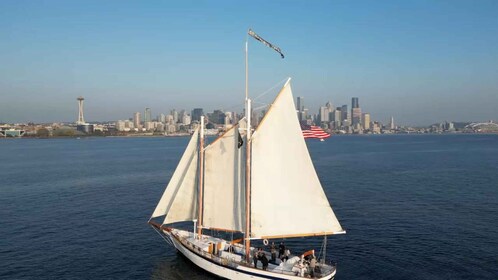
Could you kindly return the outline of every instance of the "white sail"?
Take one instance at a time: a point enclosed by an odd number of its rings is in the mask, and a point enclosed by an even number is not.
[[[169,182],[167,187],[156,208],[151,218],[167,215],[163,223],[167,224],[175,222],[193,220],[197,215],[197,204],[198,150],[198,138],[199,131],[196,129],[174,173]]]
[[[343,231],[326,197],[311,160],[296,114],[290,85],[288,81],[277,97],[252,137],[251,192],[251,236],[257,238],[331,234]]]
[[[239,138],[239,123],[230,129],[208,146],[205,149],[204,198],[203,223],[203,227],[214,228],[238,231],[243,231],[245,216],[245,190],[244,186],[245,170],[245,145],[239,148],[238,146]]]

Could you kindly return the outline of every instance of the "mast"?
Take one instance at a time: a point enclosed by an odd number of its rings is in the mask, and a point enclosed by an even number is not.
[[[200,137],[199,160],[199,184],[198,188],[199,192],[198,197],[198,217],[197,234],[198,238],[201,238],[202,233],[203,219],[202,215],[203,211],[203,184],[204,162],[204,116],[201,116],[200,125]]]
[[[248,97],[248,41],[246,35],[245,56],[245,90],[246,112],[246,118],[247,122],[246,129],[246,163],[245,186],[246,191],[245,195],[246,199],[245,208],[246,219],[245,228],[245,243],[246,262],[250,263],[249,262],[250,258],[250,206],[251,201],[250,196],[251,192],[250,187],[250,177],[251,157],[250,159],[251,151],[251,145],[250,141],[251,135],[251,101]]]

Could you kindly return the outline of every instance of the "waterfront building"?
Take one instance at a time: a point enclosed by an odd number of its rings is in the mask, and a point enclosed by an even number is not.
[[[124,123],[126,129],[128,129],[128,131],[134,129],[134,125],[132,121],[129,120],[125,120]]]
[[[299,121],[303,120],[303,115],[302,113],[304,109],[304,98],[302,97],[297,97],[296,108],[298,116]]]
[[[359,98],[357,97],[353,97],[352,100],[352,108],[359,108]]]
[[[154,130],[155,128],[155,122],[149,121],[150,122],[145,122],[144,124],[145,130],[150,131]]]
[[[173,116],[173,122],[174,124],[178,123],[179,119],[178,118],[178,111],[177,113],[176,109],[174,109],[171,111],[171,115]]]
[[[329,120],[329,111],[327,107],[323,106],[324,107],[320,107],[319,112],[319,121],[320,123],[324,122],[328,122]]]
[[[158,121],[162,123],[166,123],[165,122],[166,119],[164,114],[162,112],[158,117]]]
[[[225,118],[224,123],[225,125],[229,125],[232,124],[233,117],[232,116],[232,112],[225,112]]]
[[[371,125],[370,124],[371,120],[370,115],[369,113],[364,113],[362,116],[362,120],[363,128],[366,130],[370,130]]]
[[[391,115],[391,117],[389,125],[389,129],[391,130],[395,130],[395,126],[394,119]]]
[[[152,121],[151,116],[151,110],[150,108],[146,108],[144,114],[144,123],[146,122],[150,122]]]
[[[353,97],[352,100],[352,104],[351,115],[352,117],[351,122],[354,127],[358,124],[362,125],[361,124],[361,119],[362,115],[360,106],[359,105],[359,98],[357,97]]]
[[[186,114],[184,114],[182,119],[182,123],[185,125],[190,125],[191,123],[191,119],[190,115]]]
[[[155,127],[155,131],[162,132],[166,129],[164,129],[165,125],[161,122],[158,122]]]
[[[172,133],[176,132],[176,126],[173,124],[169,124],[165,126],[167,127],[165,128],[167,133]]]
[[[133,120],[134,124],[135,129],[136,128],[140,128],[141,126],[141,116],[140,112],[136,112],[135,111]]]
[[[362,123],[362,115],[361,108],[352,108],[352,124],[353,126],[360,125],[361,127]]]
[[[200,121],[200,117],[204,115],[203,109],[201,108],[196,108],[192,110],[192,121],[196,121],[198,122]]]
[[[320,107],[318,118],[318,121],[321,123],[325,122],[327,123],[329,122],[331,117],[331,113],[334,111],[333,106],[331,102],[327,102],[324,107]]]
[[[125,131],[125,122],[122,120],[118,120],[115,125],[116,129],[116,130],[121,131]]]
[[[167,124],[174,124],[174,120],[172,115],[170,114],[171,115],[167,115],[165,120]]]

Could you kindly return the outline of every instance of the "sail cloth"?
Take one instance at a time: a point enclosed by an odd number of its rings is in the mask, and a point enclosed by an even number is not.
[[[245,224],[245,145],[239,147],[239,129],[245,128],[245,122],[243,119],[239,124],[235,125],[212,143],[205,148],[204,198],[203,221],[203,227],[237,231],[242,231]]]
[[[197,217],[197,202],[198,168],[198,144],[199,132],[197,128],[193,134],[183,155],[174,173],[169,182],[167,187],[156,208],[151,218],[153,218],[166,215],[163,224],[166,224],[183,221],[191,221]]]
[[[290,84],[287,82],[277,97],[252,137],[251,178],[251,238],[289,237],[295,236],[331,234],[343,231],[327,199],[315,170],[306,145],[297,117]]]

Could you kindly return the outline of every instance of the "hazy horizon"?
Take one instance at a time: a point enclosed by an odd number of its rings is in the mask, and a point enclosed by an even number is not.
[[[377,1],[254,1],[243,3],[226,1],[208,2],[185,1],[180,3],[157,1],[143,2],[121,1],[1,1],[0,10],[0,122],[32,122],[76,121],[78,108],[76,98],[81,95],[85,97],[85,120],[90,121],[128,119],[137,111],[143,113],[145,107],[151,107],[153,116],[175,109],[203,108],[205,112],[220,109],[240,111],[244,96],[244,45],[247,29],[251,28],[264,38],[280,47],[285,55],[285,59],[252,39],[249,44],[249,79],[251,96],[257,96],[286,77],[291,77],[294,96],[302,96],[310,113],[315,113],[329,100],[337,107],[346,104],[351,107],[351,97],[358,97],[363,112],[369,112],[374,119],[385,123],[393,115],[397,124],[421,126],[443,121],[483,121],[498,120],[498,1],[415,1],[411,2]],[[271,93],[260,101],[267,104],[273,97]]]

